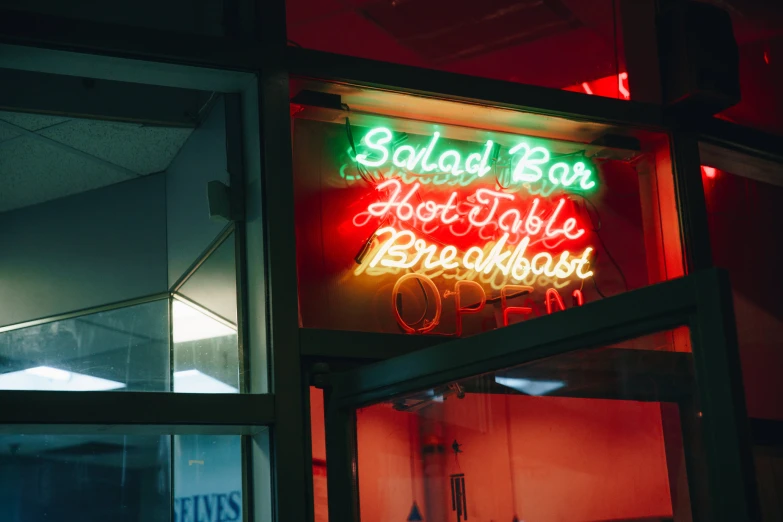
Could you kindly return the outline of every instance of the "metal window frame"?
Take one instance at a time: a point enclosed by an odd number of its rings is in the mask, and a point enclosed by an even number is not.
[[[352,522],[359,521],[355,421],[356,408],[407,393],[579,349],[593,348],[684,325],[691,329],[697,401],[703,416],[699,419],[706,465],[706,479],[710,516],[697,512],[695,520],[758,521],[758,505],[752,459],[749,448],[743,386],[741,380],[731,291],[727,274],[720,269],[708,269],[677,279],[633,291],[527,322],[499,329],[477,336],[453,341],[344,373],[330,375],[326,389],[326,426],[330,519]],[[699,494],[691,487],[691,495]]]
[[[248,111],[257,107],[258,93],[257,76],[250,71],[258,69],[257,55],[251,68],[221,59],[233,55],[240,44],[224,40],[218,46],[222,58],[212,63],[204,57],[214,56],[203,48],[188,59],[176,53],[165,58],[158,53],[174,46],[181,50],[201,39],[201,46],[209,47],[210,39],[154,34],[151,41],[143,39],[144,31],[75,21],[63,21],[35,15],[3,12],[0,23],[0,67],[13,68],[136,83],[200,89],[221,92],[226,98],[227,169],[234,187],[248,184],[247,154],[243,142],[254,121],[242,121]],[[178,394],[170,392],[0,392],[0,433],[50,434],[195,435],[242,435],[243,510],[244,520],[269,520],[272,507],[270,472],[270,434],[276,422],[276,397],[267,392],[267,370],[247,372],[243,387],[248,394]],[[248,361],[253,357],[265,364],[269,345],[264,328],[252,338],[247,318],[251,300],[265,300],[264,289],[245,283],[252,278],[256,282],[263,267],[250,269],[247,264],[245,229],[246,221],[239,218],[236,223],[230,223],[176,286],[181,285],[203,259],[233,231],[237,231],[236,252],[239,345],[241,369],[248,369]],[[232,205],[243,214],[242,191],[231,191]],[[62,317],[41,319],[24,326],[86,313],[79,311]],[[52,29],[41,42],[35,38],[45,26]],[[167,297],[167,292],[133,303]],[[150,42],[166,42],[170,45],[157,49]],[[131,303],[126,302],[98,308],[108,309]],[[218,70],[228,64],[237,65],[231,70]],[[74,26],[84,27],[84,34],[74,30]],[[81,42],[68,41],[75,34]],[[236,5],[246,5],[245,0],[237,0]],[[26,48],[17,43],[38,45]],[[13,29],[14,20],[23,24]],[[155,49],[154,56],[144,50]],[[35,33],[25,33],[35,27]]]

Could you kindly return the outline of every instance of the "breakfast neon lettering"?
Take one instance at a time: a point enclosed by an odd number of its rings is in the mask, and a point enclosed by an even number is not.
[[[391,151],[393,132],[385,127],[376,127],[368,132],[361,142],[368,151],[356,154],[354,161],[367,167],[376,168],[386,165],[390,161],[396,168],[425,173],[440,173],[458,176],[466,173],[482,177],[492,170],[490,158],[496,144],[491,140],[487,140],[480,150],[469,153],[464,159],[461,153],[455,149],[448,149],[435,152],[441,139],[441,132],[434,132],[426,146],[418,150],[410,145],[397,146]],[[511,180],[522,183],[536,183],[546,178],[553,185],[576,190],[590,190],[596,186],[592,171],[584,161],[569,162],[563,161],[550,162],[554,159],[551,152],[543,146],[531,146],[527,141],[521,141],[508,150],[508,154],[515,163]]]
[[[446,270],[461,268],[473,270],[477,273],[489,274],[497,268],[504,275],[520,282],[531,273],[561,279],[565,279],[575,275],[582,280],[593,275],[589,265],[592,247],[585,248],[581,254],[574,255],[565,250],[556,258],[546,251],[528,257],[526,250],[531,239],[526,236],[517,246],[507,245],[508,233],[504,234],[491,248],[488,253],[478,247],[471,247],[461,257],[454,245],[439,246],[417,237],[412,231],[406,230],[397,231],[392,227],[384,227],[375,232],[378,237],[389,236],[382,243],[370,262],[369,267],[409,268],[422,267],[427,270],[442,268]]]

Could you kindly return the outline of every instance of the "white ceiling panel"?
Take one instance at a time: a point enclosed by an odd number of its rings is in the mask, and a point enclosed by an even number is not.
[[[0,145],[4,142],[14,138],[20,136],[20,133],[4,127],[0,126]],[[2,154],[2,151],[0,151],[0,154]]]
[[[141,124],[0,111],[0,212],[28,206],[98,188],[141,176],[166,170],[194,129],[190,128],[147,126]]]
[[[0,111],[0,119],[29,131],[37,131],[69,120],[71,118],[30,113],[20,113],[4,111]]]
[[[23,207],[105,186],[127,180],[129,176],[82,156],[65,151],[41,141],[24,137],[0,145],[0,212]]]
[[[142,175],[160,172],[166,169],[192,132],[193,128],[180,128],[145,126],[140,124],[79,119],[74,119],[66,123],[42,130],[39,134],[125,168]]]

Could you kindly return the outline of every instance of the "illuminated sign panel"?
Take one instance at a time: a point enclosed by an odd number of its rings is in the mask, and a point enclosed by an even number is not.
[[[596,234],[594,197],[605,192],[598,163],[580,144],[478,130],[391,120],[394,124],[363,126],[321,121],[297,120],[295,128],[300,302],[303,326],[455,336],[468,335],[585,303],[587,281],[591,291],[598,288],[593,280],[601,270],[596,263],[596,249],[603,246]]]

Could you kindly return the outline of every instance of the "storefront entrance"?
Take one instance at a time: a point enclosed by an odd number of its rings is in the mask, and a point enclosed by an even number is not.
[[[325,388],[330,521],[464,521],[747,520],[753,491],[747,487],[749,457],[744,448],[744,405],[737,375],[739,371],[731,296],[725,273],[706,271],[464,339],[452,341],[346,373],[331,375]]]

